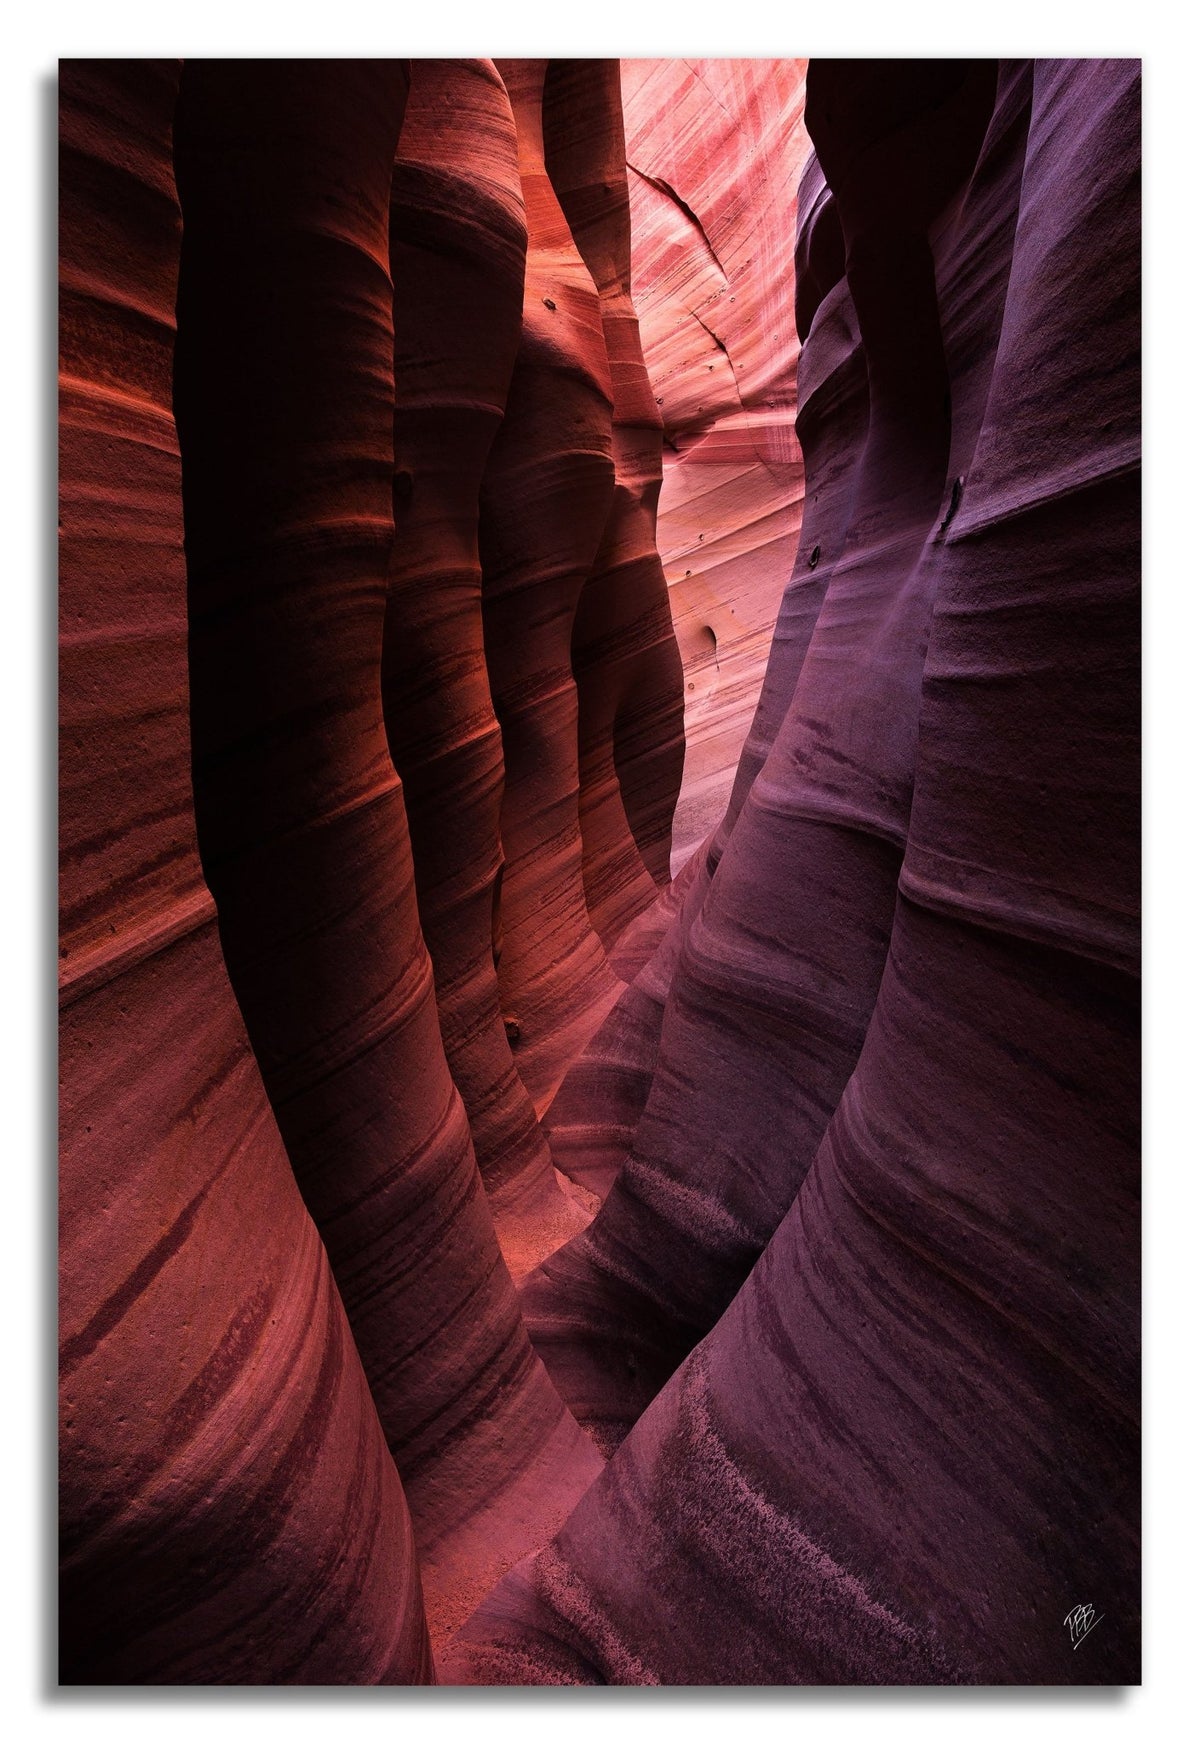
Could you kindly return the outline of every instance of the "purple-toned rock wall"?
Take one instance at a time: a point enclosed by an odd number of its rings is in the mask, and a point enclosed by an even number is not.
[[[801,366],[801,433],[811,458],[802,551],[745,775],[667,938],[609,1019],[606,1073],[581,1064],[627,1147],[597,1221],[526,1283],[526,1315],[564,1396],[613,1458],[552,1546],[505,1580],[464,1633],[460,1674],[482,1681],[817,1683],[1132,1681],[1138,1677],[1138,69],[1134,63],[992,65],[811,65],[808,122],[829,190],[801,211],[799,281],[806,311],[821,292],[820,206],[838,210],[847,270],[815,308]],[[1100,1592],[1107,1621],[1077,1654],[1063,1618]],[[621,1141],[579,1151],[610,1176]],[[586,1093],[571,1132],[588,1138]],[[786,708],[775,686],[796,674]]]
[[[74,62],[62,67],[61,470],[61,1676],[66,1683],[1112,1684],[1139,1678],[1139,67],[1130,61],[626,63],[608,61]],[[730,691],[750,720],[723,818],[669,881],[686,686],[655,534],[665,423],[712,486],[712,527],[739,603],[780,599],[771,645],[747,631]],[[799,343],[794,424],[804,458],[803,521],[790,580],[752,568],[799,504],[780,398]],[[772,340],[782,278],[772,141],[795,187],[794,339]],[[712,294],[704,344],[673,309]],[[1063,1622],[1091,1602],[1104,1618],[1081,1642]]]

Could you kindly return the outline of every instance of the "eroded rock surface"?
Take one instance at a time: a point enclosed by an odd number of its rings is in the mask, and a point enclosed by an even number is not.
[[[517,1067],[539,1113],[552,1096],[574,1052],[607,1011],[619,989],[587,907],[579,797],[579,703],[570,655],[575,615],[610,513],[613,491],[612,381],[598,291],[576,244],[547,170],[543,137],[543,98],[548,62],[499,62],[512,99],[529,238],[521,341],[504,421],[485,474],[481,504],[484,627],[490,684],[502,731],[505,773],[501,826],[505,865],[500,898],[499,978],[504,1008],[518,1023]]]
[[[1116,1683],[1138,1677],[1138,68],[1135,62],[429,62],[68,62],[62,72],[62,1677],[104,1683]],[[1102,1596],[1105,1618],[1076,1653],[1062,1619]]]
[[[60,1675],[65,1683],[367,1683],[427,1681],[431,1668],[415,1546],[405,1499],[321,1241],[301,1198],[231,989],[196,848],[188,732],[187,607],[178,447],[170,405],[180,227],[171,154],[178,62],[64,62],[61,69],[61,620]]]
[[[794,433],[796,357],[792,255],[796,184],[812,148],[804,125],[805,61],[674,59],[622,62],[631,207],[637,239],[633,292],[649,374],[666,430],[666,463],[657,534],[685,673],[687,757],[674,835],[673,870],[678,870],[722,816],[748,724],[755,708],[779,603],[793,561],[803,501],[803,464]]]
[[[655,537],[662,468],[662,424],[645,365],[631,294],[630,217],[619,65],[615,62],[551,62],[545,102],[548,168],[576,242],[598,289],[614,398],[613,421],[614,488],[606,526],[575,615],[571,656],[580,705],[580,818],[584,839],[584,875],[590,916],[608,951],[655,897],[653,886],[669,882],[672,820],[680,787],[684,755],[682,667]]]
[[[383,701],[389,748],[404,788],[422,933],[431,956],[446,1062],[466,1107],[476,1157],[509,1270],[521,1275],[579,1228],[586,1218],[557,1185],[532,1102],[514,1064],[496,971],[504,861],[500,827],[506,766],[485,663],[479,537],[480,486],[504,414],[521,335],[527,239],[515,124],[504,82],[488,61],[417,60],[391,184],[390,265],[395,291],[395,536],[389,566],[382,669]]]
[[[789,707],[688,926],[665,1000],[660,1053],[627,1159],[593,1229],[534,1275],[526,1299],[567,1396],[609,1443],[629,1433],[551,1548],[506,1578],[463,1635],[460,1675],[487,1681],[743,1683],[1118,1682],[1137,1678],[1137,985],[1138,71],[1133,62],[964,65],[813,64],[808,123],[841,220],[870,393],[848,533],[824,593]],[[774,1134],[744,1107],[745,1146],[722,1144],[718,1101],[690,1131],[692,1161],[672,1168],[683,1123],[640,1140],[660,1100],[699,1096],[743,1046],[756,1053],[764,1095],[780,1057]],[[792,829],[807,837],[791,878],[828,875],[824,930],[803,946],[813,889],[789,932],[780,898],[758,905]],[[1122,1620],[1084,1666],[1062,1624],[1082,1594],[1104,1587]],[[655,1395],[662,1372],[707,1323],[713,1328]],[[833,960],[816,954],[833,930],[843,939]]]
[[[387,576],[393,541],[393,316],[389,261],[389,190],[409,79],[406,66],[386,63],[300,64],[189,62],[184,69],[174,148],[184,221],[175,370],[189,577],[192,740],[201,856],[217,908],[226,960],[298,1180],[330,1256],[389,1444],[405,1482],[432,1605],[461,1605],[458,1537],[554,1449],[555,1482],[544,1495],[551,1512],[591,1476],[590,1456],[528,1343],[476,1164],[467,1116],[442,1048],[432,969],[422,934],[403,796],[385,734],[380,673]]]

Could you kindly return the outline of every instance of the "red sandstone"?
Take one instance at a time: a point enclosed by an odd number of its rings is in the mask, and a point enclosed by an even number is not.
[[[61,1678],[70,1683],[1118,1683],[1138,1678],[1138,66],[1133,62],[431,61],[67,62],[61,78]],[[1076,1655],[1061,1618],[1102,1591],[1106,1622]]]

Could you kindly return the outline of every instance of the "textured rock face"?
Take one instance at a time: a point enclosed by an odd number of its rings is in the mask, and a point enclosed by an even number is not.
[[[510,1282],[582,1224],[587,1194],[562,1192],[512,1056],[498,992],[501,748],[485,657],[477,537],[481,480],[502,417],[511,453],[556,458],[561,432],[540,422],[564,372],[575,380],[602,475],[594,538],[578,553],[569,490],[531,546],[579,558],[552,640],[570,694],[573,610],[612,503],[610,386],[599,296],[550,192],[530,277],[565,281],[556,250],[566,236],[572,330],[591,335],[585,360],[526,339],[545,380],[509,394],[522,329],[527,227],[512,103],[490,62],[436,62],[406,63],[206,63],[82,68],[64,85],[63,648],[64,1246],[64,1673],[139,1678],[402,1682],[431,1674],[425,1618],[441,1643],[498,1576],[557,1526],[600,1465],[530,1348]],[[128,1402],[148,1321],[128,1304],[162,1266],[149,1309],[172,1320],[175,1252],[212,1305],[160,1338],[165,1374],[150,1366],[155,1416]],[[679,712],[679,680],[644,634],[636,672],[602,675],[611,768],[620,706],[653,723]],[[639,828],[663,865],[676,741],[631,740],[644,763]],[[200,1525],[139,1493],[151,1480],[219,1490]],[[574,716],[546,797],[579,824]],[[571,890],[605,998],[620,986],[587,919],[580,851]],[[540,129],[540,68],[519,66],[512,81],[525,98],[528,176]],[[125,1623],[96,1624],[97,1593],[124,1558]],[[242,1492],[230,1485],[238,1432],[267,1447]],[[656,894],[620,807],[635,891],[629,914]],[[146,1532],[178,1546],[178,1573],[147,1574]],[[662,635],[664,594],[642,554],[646,621]],[[105,1524],[128,1493],[147,1518],[123,1534]],[[609,132],[615,71],[589,63]],[[136,1172],[120,1156],[120,1133],[140,1129],[146,1150]],[[114,1193],[129,1225],[105,1247],[100,1228]],[[602,224],[608,248],[628,252],[628,213]],[[505,633],[514,651],[529,642],[518,612]],[[196,1477],[178,1445],[206,1442]],[[89,1182],[97,1155],[106,1158],[102,1199]],[[199,1129],[176,1164],[180,1121]],[[633,380],[638,346],[624,336],[624,371]],[[193,1636],[202,1607],[220,1641]],[[97,1407],[96,1366],[116,1403]],[[217,1409],[236,1385],[241,1418]]]
[[[477,1170],[466,1113],[442,1051],[431,966],[421,933],[403,797],[385,738],[380,676],[387,568],[392,546],[393,321],[388,265],[390,188],[409,75],[388,63],[307,64],[200,62],[184,67],[174,152],[184,218],[175,378],[188,554],[192,736],[200,847],[232,978],[298,1180],[325,1242],[386,1433],[409,1496],[432,1604],[459,1605],[457,1535],[553,1449],[558,1471],[545,1499],[552,1509],[587,1480],[592,1462],[527,1341]]]
[[[665,427],[668,451],[657,534],[686,672],[687,760],[675,826],[674,868],[678,870],[720,818],[758,693],[777,610],[795,553],[803,493],[803,466],[793,431],[797,342],[793,314],[792,238],[797,180],[812,149],[804,125],[804,61],[695,59],[622,62],[631,207],[637,239],[633,291],[649,373]]]
[[[969,67],[813,66],[809,123],[840,217],[870,391],[848,532],[820,604],[790,706],[699,904],[689,900],[647,1105],[626,1165],[592,1233],[549,1264],[528,1290],[563,1382],[603,1429],[628,1423],[670,1355],[701,1327],[771,1235],[732,1304],[644,1412],[552,1547],[506,1579],[465,1633],[462,1674],[488,1680],[603,1682],[1123,1682],[1137,1674],[1137,422],[1138,74],[1133,62]],[[638,1144],[649,1113],[687,1069],[698,1095],[722,1050],[756,1029],[769,1071],[783,1026],[769,964],[790,959],[795,1066],[820,1084],[842,1029],[841,1094],[826,1125],[803,1097],[775,1111],[794,1141],[654,1175]],[[781,934],[780,907],[754,907],[767,851],[736,909],[725,898],[758,831],[806,830],[807,877],[827,871],[832,902],[858,905],[857,951],[824,963]],[[1085,1667],[1061,1624],[1083,1593],[1103,1589],[1121,1620]],[[626,1237],[655,1222],[657,1268],[604,1244],[619,1212]],[[862,690],[829,683],[856,627]],[[838,286],[814,313],[812,335],[832,329]],[[883,724],[866,706],[874,693],[893,704]]]
[[[571,654],[580,705],[580,819],[584,842],[584,874],[589,914],[609,949],[655,896],[646,871],[659,885],[669,881],[671,828],[684,757],[682,668],[654,532],[662,472],[662,425],[646,370],[631,294],[630,219],[619,67],[616,62],[568,61],[551,63],[544,102],[548,168],[578,247],[597,287],[614,396],[613,427],[614,488],[608,520],[575,616]]]
[[[546,1124],[556,1162],[564,1172],[604,1197],[628,1156],[650,1092],[659,1057],[665,1006],[679,966],[681,950],[743,803],[773,741],[792,696],[829,576],[845,538],[866,412],[866,380],[856,318],[845,282],[841,230],[819,165],[810,157],[799,188],[796,260],[798,329],[806,343],[799,363],[797,428],[808,447],[807,525],[815,540],[812,548],[803,540],[783,600],[755,714],[742,751],[726,813],[703,853],[696,853],[675,881],[670,902],[658,905],[655,927],[630,928],[624,942],[623,971],[631,985],[583,1053],[547,1113]],[[809,330],[816,303],[822,303],[821,319]],[[689,1119],[680,1138],[697,1138]],[[806,309],[800,309],[800,286],[806,295]],[[717,1081],[731,1081],[722,1068]]]
[[[887,141],[898,188],[890,197],[887,225],[864,222],[863,265],[851,247],[848,282],[862,324],[871,411],[856,470],[853,516],[837,562],[822,570],[819,528],[813,528],[818,560],[805,585],[817,610],[790,706],[750,792],[675,967],[665,1008],[655,1078],[626,1162],[597,1222],[528,1287],[527,1311],[568,1402],[609,1441],[618,1423],[631,1424],[687,1350],[727,1306],[800,1186],[862,1045],[883,970],[908,812],[928,617],[936,571],[920,558],[944,489],[950,441],[949,375],[938,315],[937,266],[924,230],[976,158],[994,91],[995,73],[944,64],[951,95],[935,109],[916,78],[905,92],[916,110],[916,126],[902,112]],[[940,307],[960,317],[972,355],[994,344],[1004,301],[978,294],[978,223],[969,205],[947,240]],[[1019,128],[1003,138],[1012,210],[1021,170]],[[936,157],[944,180],[927,186],[918,169],[925,150]],[[964,268],[952,247],[965,226],[970,238]],[[872,88],[853,114],[874,114],[880,97]],[[961,411],[976,427],[983,406],[975,397]],[[573,1330],[581,1314],[589,1328],[585,1349]]]
[[[690,859],[723,815],[733,779],[736,810],[769,746],[811,626],[812,590],[791,595],[810,575],[795,547],[805,481],[794,431],[797,333],[807,336],[807,321],[800,323],[792,255],[796,178],[805,163],[814,191],[825,187],[802,124],[805,62],[622,62],[630,191],[635,230],[634,298],[657,406],[666,424],[668,465],[657,527],[686,681],[687,760],[675,819],[672,864],[680,874],[672,898],[626,930],[609,961],[635,988],[619,1002],[587,1047],[544,1117],[557,1167],[602,1196],[611,1187],[645,1105],[660,1040],[663,1007],[684,929],[676,923],[686,886],[695,904],[708,875]],[[827,215],[814,247],[807,294],[828,288],[842,273],[840,227]],[[845,469],[855,450],[828,428],[853,412],[823,405],[816,421]],[[794,558],[793,587],[779,597]]]
[[[602,1017],[620,989],[588,912],[579,803],[578,700],[570,656],[575,613],[609,516],[613,490],[612,385],[599,298],[546,170],[543,135],[543,94],[548,62],[498,62],[512,98],[529,240],[521,340],[505,419],[486,470],[481,501],[484,625],[489,678],[503,739],[505,781],[501,828],[505,864],[500,901],[499,978],[505,1013],[513,1018],[518,1070],[540,1112],[552,1096],[573,1053]]]
[[[526,238],[515,125],[506,89],[490,61],[416,61],[391,185],[390,262],[395,291],[395,538],[389,567],[382,670],[383,701],[390,753],[403,782],[422,932],[433,964],[441,1029],[450,1072],[466,1106],[477,1160],[509,1267],[517,1274],[567,1239],[585,1218],[559,1190],[528,1093],[516,1071],[501,1012],[494,938],[503,862],[499,827],[506,768],[485,665],[478,542],[480,486],[492,445],[503,418],[521,334]]]
[[[623,118],[616,62],[79,62],[63,70],[62,471],[62,1670],[71,1682],[1116,1683],[1138,1676],[1138,65],[1124,62],[625,63]],[[711,567],[674,592],[688,683],[701,672],[689,628],[727,611],[720,690],[693,702],[681,843],[704,838],[667,882],[684,679],[653,533],[665,429],[670,493]],[[1105,1616],[1076,1654],[1062,1619],[1092,1601]]]
[[[178,63],[64,63],[61,70],[61,1031],[60,1225],[61,1435],[60,1675],[65,1682],[361,1683],[422,1681],[431,1672],[409,1513],[320,1240],[300,1199],[226,975],[196,848],[188,747],[187,618],[178,453],[169,401],[180,224],[170,158]]]

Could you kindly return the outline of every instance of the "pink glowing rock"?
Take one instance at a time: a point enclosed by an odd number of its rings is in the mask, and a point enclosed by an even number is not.
[[[761,683],[777,609],[795,554],[803,492],[803,467],[794,431],[796,347],[792,261],[796,183],[812,148],[803,124],[805,61],[692,59],[623,62],[623,81],[632,222],[637,240],[633,293],[649,375],[665,425],[666,463],[657,532],[685,671],[687,757],[675,829],[673,869],[678,869],[719,820]]]

